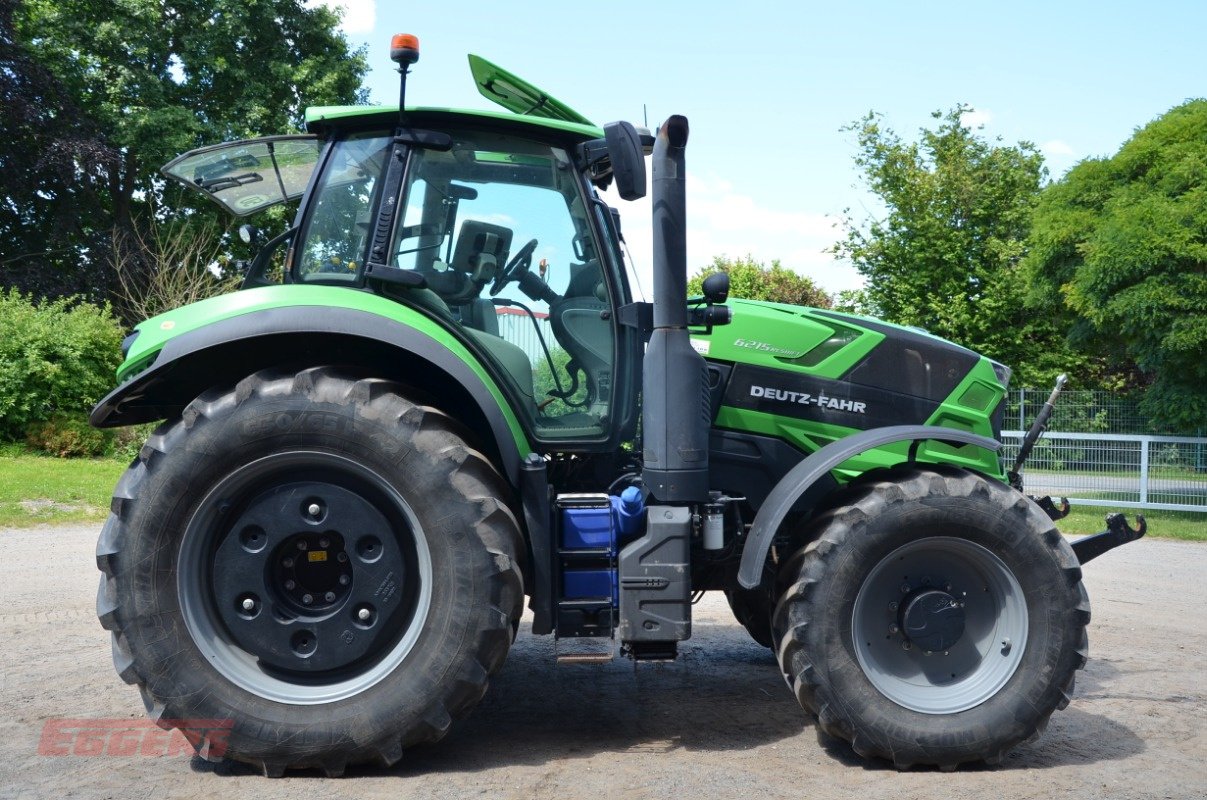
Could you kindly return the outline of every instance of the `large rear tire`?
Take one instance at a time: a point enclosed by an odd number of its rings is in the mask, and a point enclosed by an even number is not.
[[[822,731],[850,742],[859,755],[889,759],[899,768],[925,764],[947,769],[968,761],[999,762],[1014,746],[1041,733],[1053,711],[1068,705],[1076,671],[1086,663],[1089,607],[1077,558],[1050,521],[1029,499],[1002,484],[963,470],[937,466],[886,469],[847,491],[843,504],[820,515],[804,534],[809,542],[788,559],[779,573],[780,598],[772,622],[781,670],[804,708],[816,714]]]
[[[390,766],[409,745],[439,739],[478,702],[509,649],[522,608],[521,541],[516,519],[503,501],[507,487],[487,459],[467,445],[456,424],[441,412],[407,401],[399,387],[386,381],[345,377],[325,367],[295,374],[258,373],[231,389],[208,392],[153,434],[119,484],[96,550],[101,579],[96,606],[102,625],[112,632],[114,664],[124,681],[138,685],[150,716],[166,727],[179,727],[204,758],[230,757],[279,776],[288,768],[317,767],[334,776],[351,763],[371,761]]]

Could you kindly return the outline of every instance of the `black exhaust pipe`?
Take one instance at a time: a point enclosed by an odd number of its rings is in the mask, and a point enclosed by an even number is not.
[[[705,359],[691,347],[688,331],[684,152],[688,137],[688,121],[684,116],[672,115],[659,129],[652,156],[653,258],[653,330],[643,362],[643,481],[655,500],[662,503],[699,503],[708,501],[708,434],[711,415]]]

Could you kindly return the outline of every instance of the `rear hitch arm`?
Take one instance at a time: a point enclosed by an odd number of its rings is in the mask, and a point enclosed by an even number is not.
[[[1143,515],[1136,515],[1137,528],[1133,529],[1129,526],[1124,515],[1120,513],[1113,513],[1106,516],[1107,530],[1099,533],[1084,537],[1072,543],[1072,547],[1079,561],[1083,565],[1114,548],[1136,540],[1144,536],[1147,530],[1146,520]]]

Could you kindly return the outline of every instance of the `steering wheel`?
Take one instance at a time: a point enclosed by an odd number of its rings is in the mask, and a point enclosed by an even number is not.
[[[511,258],[503,269],[496,277],[489,291],[491,297],[497,296],[504,287],[510,282],[518,279],[530,269],[533,254],[538,244],[538,240],[534,238],[529,241]]]

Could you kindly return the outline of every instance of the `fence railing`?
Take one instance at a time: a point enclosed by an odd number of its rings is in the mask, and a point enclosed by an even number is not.
[[[1083,505],[1207,512],[1207,437],[1192,437],[1090,433],[1047,432],[1036,445],[1023,470],[1024,490],[1030,494],[1064,496]],[[1013,462],[1024,435],[1022,431],[1002,431],[1003,457],[1007,466]]]
[[[1185,430],[1163,427],[1142,412],[1139,396],[1122,394],[1106,390],[1066,389],[1061,395],[1048,426],[1049,430],[1073,433],[1099,433],[1145,435],[1202,436],[1207,435],[1207,431]],[[1003,423],[1004,428],[1027,430],[1051,392],[1050,388],[1012,388],[1007,392]]]

